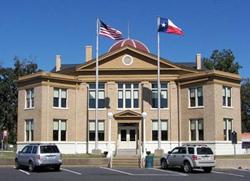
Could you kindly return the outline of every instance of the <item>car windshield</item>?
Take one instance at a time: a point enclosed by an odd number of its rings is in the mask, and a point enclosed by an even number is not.
[[[58,146],[49,145],[47,146],[41,146],[40,149],[40,153],[59,153],[59,151],[57,147]]]
[[[210,148],[206,147],[199,147],[201,148],[197,148],[197,154],[200,155],[209,155],[213,154],[213,152]]]

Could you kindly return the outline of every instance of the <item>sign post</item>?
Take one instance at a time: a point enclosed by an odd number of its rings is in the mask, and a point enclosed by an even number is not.
[[[232,139],[232,143],[234,147],[234,157],[236,155],[236,151],[237,137],[237,133],[238,132],[234,131],[231,133]]]

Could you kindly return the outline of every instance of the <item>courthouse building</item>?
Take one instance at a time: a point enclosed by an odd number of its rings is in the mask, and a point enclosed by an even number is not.
[[[86,59],[78,64],[62,64],[60,55],[56,55],[56,67],[50,72],[40,72],[18,78],[18,130],[17,143],[19,148],[28,143],[57,143],[62,153],[91,153],[96,147],[103,152],[108,150],[109,142],[109,132],[111,136],[111,145],[114,153],[118,154],[129,150],[139,154],[144,136],[145,140],[145,149],[153,153],[160,148],[166,152],[178,145],[189,143],[209,145],[217,154],[233,154],[234,150],[231,141],[231,132],[236,131],[238,135],[237,153],[242,153],[240,138],[241,132],[240,85],[240,75],[214,70],[207,70],[203,67],[200,54],[197,54],[193,62],[185,63],[175,62],[161,58],[160,62],[161,72],[161,94],[160,125],[158,125],[157,108],[157,56],[151,53],[147,46],[138,40],[126,39],[117,42],[104,54],[99,57],[98,125],[95,121],[95,88],[96,60],[92,56],[92,46],[86,46]],[[98,141],[95,142],[96,128],[98,133]],[[143,121],[145,121],[145,136],[143,132]],[[111,119],[111,134],[109,126],[109,119]],[[144,120],[142,116],[143,112],[147,113]],[[161,140],[157,139],[159,131]],[[113,116],[107,114],[111,112]]]

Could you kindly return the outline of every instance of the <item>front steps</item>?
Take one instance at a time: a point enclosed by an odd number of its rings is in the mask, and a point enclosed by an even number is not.
[[[138,153],[138,150],[134,149],[118,149],[116,153],[115,157],[113,157],[112,162],[112,167],[124,167],[135,168],[139,168],[141,164],[140,163],[140,157]]]
[[[112,167],[117,167],[115,168],[119,167],[132,168],[140,168],[140,158],[137,156],[117,156],[119,157],[114,157],[112,161]]]

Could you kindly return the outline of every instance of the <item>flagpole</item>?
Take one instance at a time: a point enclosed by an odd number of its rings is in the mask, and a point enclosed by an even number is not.
[[[99,95],[98,97],[99,82],[99,78],[98,80],[99,74],[99,67],[98,69],[99,65],[99,18],[97,18],[96,27],[96,84],[95,101],[96,105],[95,110],[95,150],[99,149],[98,148],[98,101]]]
[[[158,110],[157,114],[158,124],[158,148],[160,151],[161,147],[161,125],[160,114],[161,102],[160,98],[161,94],[161,90],[160,77],[160,35],[158,29],[157,32],[157,51],[158,49],[157,54],[157,82],[158,92],[157,90],[158,96],[158,107],[157,112]],[[157,17],[157,28],[159,28],[160,24],[160,17]]]

